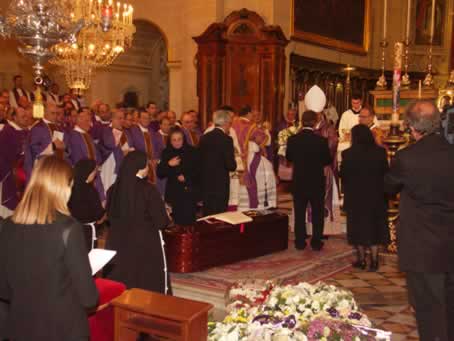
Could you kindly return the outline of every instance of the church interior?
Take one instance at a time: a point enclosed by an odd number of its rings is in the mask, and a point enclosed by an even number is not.
[[[341,126],[342,114],[350,110],[356,97],[374,113],[383,146],[391,163],[398,151],[412,144],[410,133],[404,127],[406,107],[415,100],[432,101],[440,111],[454,103],[454,0],[131,0],[125,5],[109,0],[0,0],[0,89],[13,90],[16,75],[21,75],[23,88],[33,95],[30,104],[34,119],[41,119],[52,83],[58,85],[57,97],[71,92],[89,108],[95,103],[108,105],[113,110],[148,107],[151,101],[159,112],[176,114],[176,120],[183,120],[190,111],[198,115],[198,127],[202,133],[213,124],[217,110],[226,105],[236,114],[247,108],[260,114],[256,126],[269,132],[271,156],[262,157],[273,173],[268,181],[264,170],[265,199],[262,203],[260,189],[264,181],[257,179],[259,205],[244,211],[249,220],[218,223],[198,221],[191,225],[172,224],[160,232],[163,242],[165,273],[171,283],[172,295],[154,295],[152,291],[112,284],[99,272],[95,275],[101,299],[89,316],[90,341],[167,340],[239,340],[420,340],[415,311],[409,299],[405,273],[400,270],[396,231],[399,227],[399,197],[393,196],[388,203],[386,221],[390,242],[380,247],[378,256],[380,267],[374,271],[351,266],[356,254],[347,237],[347,219],[343,204],[343,189],[337,173],[340,162],[342,136],[349,133]],[[333,127],[335,141],[330,210],[324,222],[324,249],[295,247],[295,209],[290,187],[289,165],[285,158],[286,143],[281,143],[280,126],[292,137],[289,112],[294,111],[297,122],[309,108],[305,98],[314,85],[321,90],[325,101],[321,110]],[[30,39],[31,23],[22,27],[10,17],[24,15],[19,6],[37,11],[44,3],[52,19],[61,14],[79,25],[72,42],[61,43],[71,35]],[[108,249],[109,227],[98,233],[97,249]],[[91,42],[100,41],[109,35],[106,52]],[[307,226],[310,234],[313,228],[309,211]],[[240,189],[239,202],[249,193]],[[96,26],[88,23],[99,15]],[[95,32],[97,24],[104,29],[100,33]],[[150,259],[141,259],[145,268]],[[2,318],[0,313],[0,340]]]

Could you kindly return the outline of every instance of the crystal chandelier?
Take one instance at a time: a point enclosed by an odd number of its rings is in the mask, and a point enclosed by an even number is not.
[[[38,85],[35,97],[37,99],[34,104],[33,113],[34,117],[38,118],[42,117],[44,109],[41,99],[40,87],[43,83],[43,64],[53,56],[51,49],[56,44],[64,42],[72,43],[76,40],[75,36],[85,24],[82,18],[77,21],[69,19],[67,15],[71,10],[72,6],[72,0],[13,0],[8,9],[5,17],[0,17],[0,34],[4,37],[15,37],[20,43],[19,51],[34,62],[35,84]]]
[[[125,51],[125,49],[131,45],[135,27],[132,21],[133,7],[127,4],[121,4],[118,2],[114,5],[112,0],[76,0],[74,3],[74,10],[70,13],[69,17],[72,22],[76,22],[83,20],[89,24],[80,31],[75,42],[65,42],[54,46],[52,49],[56,56],[49,61],[56,65],[62,66],[68,86],[73,89],[80,92],[87,89],[90,85],[91,77],[95,69],[101,67],[105,67],[111,64],[119,54]]]

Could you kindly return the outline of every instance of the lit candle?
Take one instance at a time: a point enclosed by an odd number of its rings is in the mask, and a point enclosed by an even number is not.
[[[395,126],[399,125],[400,111],[400,101],[401,79],[402,58],[403,54],[403,43],[397,42],[394,46],[394,62],[393,85],[393,90],[392,94],[393,106],[393,110],[391,118],[391,125]]]
[[[387,1],[389,0],[384,0],[384,6],[383,23],[383,40],[386,40],[387,32]]]
[[[89,3],[89,7],[88,12],[90,16],[92,12],[92,10],[93,0],[90,0]]]
[[[418,99],[421,99],[422,97],[422,82],[423,81],[419,80],[418,89]]]
[[[407,0],[407,15],[406,36],[406,40],[409,41],[410,39],[410,32],[411,14],[411,0]]]
[[[432,0],[432,4],[431,19],[430,37],[430,42],[433,43],[434,34],[435,20],[435,16],[436,0]]]

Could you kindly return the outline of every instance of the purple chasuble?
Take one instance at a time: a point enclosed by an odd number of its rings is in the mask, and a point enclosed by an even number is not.
[[[21,193],[23,192],[25,185],[25,175],[23,169],[25,143],[28,137],[29,131],[16,129],[13,125],[6,124],[0,134],[0,181],[2,184],[2,200],[1,205],[6,207],[10,210],[14,210],[19,202]]]
[[[69,160],[73,167],[78,161],[84,159],[91,159],[90,146],[86,142],[85,138],[81,132],[76,130],[77,127],[65,135],[65,142],[69,155]],[[101,161],[102,159],[99,150],[90,135],[91,134],[86,133],[86,138],[90,141],[93,148],[94,158],[98,166],[101,166]],[[95,186],[100,196],[101,201],[104,201],[106,197],[105,193],[99,173],[94,180]]]

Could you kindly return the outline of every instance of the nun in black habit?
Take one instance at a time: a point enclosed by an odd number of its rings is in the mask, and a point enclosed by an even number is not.
[[[74,177],[71,195],[68,205],[72,216],[85,226],[84,233],[86,240],[88,251],[95,247],[96,233],[96,228],[104,222],[105,218],[105,211],[102,205],[98,192],[94,186],[94,181],[97,171],[97,166],[95,161],[90,159],[82,159],[75,164],[74,171]]]
[[[107,194],[107,213],[111,228],[108,236],[106,248],[118,251],[112,262],[112,265],[105,275],[110,279],[122,282],[129,288],[139,288],[165,294],[170,294],[171,290],[166,268],[165,255],[161,230],[167,226],[169,222],[164,203],[158,190],[147,180],[148,166],[146,154],[139,151],[135,151],[128,154],[123,161],[116,181],[109,190]]]

